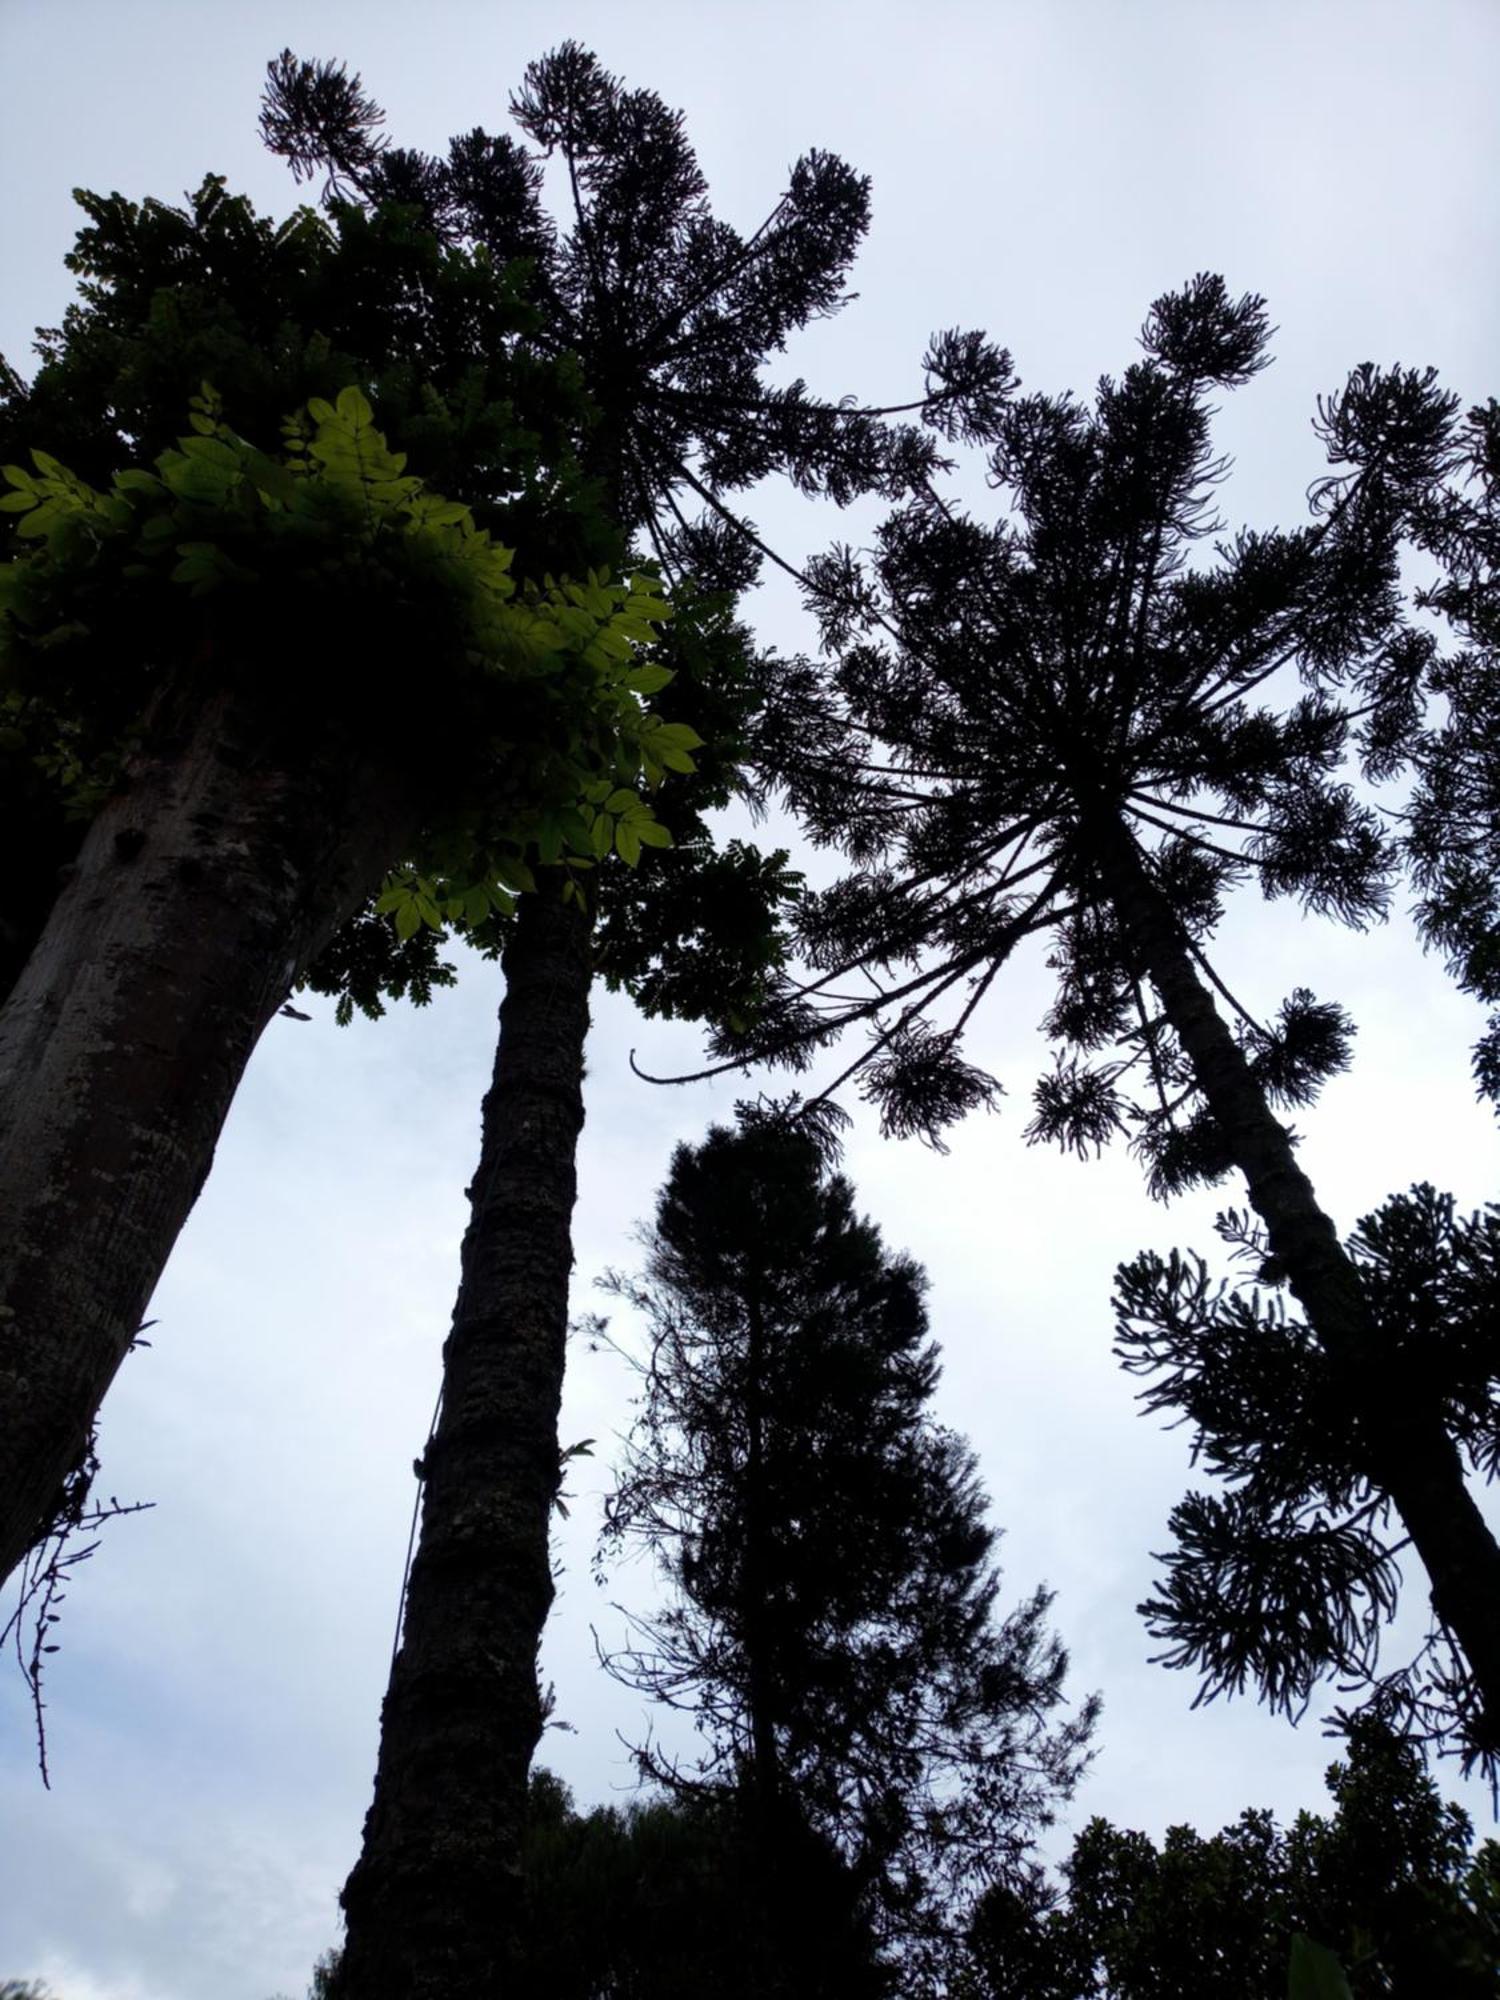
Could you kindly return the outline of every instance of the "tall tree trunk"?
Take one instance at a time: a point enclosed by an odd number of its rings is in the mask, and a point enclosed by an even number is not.
[[[225,693],[157,717],[121,791],[101,809],[0,1016],[0,1579],[7,1575],[47,1525],[64,1480],[80,1462],[102,1397],[139,1328],[150,1295],[205,1178],[233,1094],[260,1033],[301,970],[375,887],[410,835],[416,816],[392,774],[345,746],[312,746]]]
[[[591,969],[589,920],[546,881],[538,894],[523,896],[504,962],[505,988],[493,1082],[484,1104],[480,1163],[472,1185],[458,1299],[444,1354],[442,1417],[425,1459],[422,1531],[407,1598],[403,1641],[384,1704],[376,1782],[361,1855],[343,1891],[348,1933],[336,1991],[350,2000],[474,2000],[497,1993],[514,1918],[528,1769],[542,1723],[535,1656],[551,1602],[550,1521],[560,1474],[557,1426],[564,1366],[577,1141],[583,1122],[582,1081]]]
[[[1339,1380],[1352,1417],[1366,1434],[1371,1480],[1391,1498],[1429,1575],[1435,1611],[1463,1650],[1483,1705],[1485,1744],[1500,1750],[1500,1550],[1466,1484],[1462,1460],[1433,1401],[1371,1363],[1379,1348],[1358,1272],[1295,1158],[1293,1147],[1195,968],[1178,918],[1148,875],[1128,831],[1120,824],[1099,843],[1099,869],[1142,971],[1149,977],[1266,1228],[1268,1241]]]
[[[747,1438],[745,1540],[743,1567],[746,1599],[747,1691],[752,1753],[752,1822],[762,1845],[777,1822],[781,1787],[774,1710],[774,1674],[769,1654],[767,1606],[771,1584],[767,1544],[767,1475],[764,1430],[764,1393],[767,1362],[764,1311],[753,1279],[745,1300],[747,1316],[747,1373],[745,1403]]]

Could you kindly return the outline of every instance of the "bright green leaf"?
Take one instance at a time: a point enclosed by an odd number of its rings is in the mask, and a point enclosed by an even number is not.
[[[625,686],[636,695],[648,696],[661,690],[676,677],[673,671],[656,662],[646,662],[632,669],[625,677]]]
[[[346,422],[359,427],[369,426],[373,421],[373,410],[361,391],[356,385],[349,385],[339,392],[336,404],[337,415]]]

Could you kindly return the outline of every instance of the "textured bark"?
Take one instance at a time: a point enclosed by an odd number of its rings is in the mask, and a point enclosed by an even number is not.
[[[271,728],[220,694],[171,727],[159,718],[120,792],[100,812],[0,1017],[0,1577],[10,1573],[47,1521],[64,1480],[81,1459],[99,1403],[141,1323],[152,1290],[205,1178],[234,1091],[259,1035],[300,971],[375,886],[412,830],[397,783],[350,748],[296,746],[280,756]]]
[[[589,920],[549,887],[523,898],[504,964],[505,988],[493,1082],[484,1105],[480,1164],[472,1185],[458,1299],[444,1354],[442,1417],[425,1457],[422,1531],[410,1581],[402,1643],[383,1708],[378,1768],[362,1854],[343,1891],[348,1930],[336,1991],[350,2000],[469,2000],[498,1993],[515,1910],[528,1769],[542,1723],[535,1656],[554,1592],[548,1539],[560,1471],[557,1426],[564,1367],[577,1139],[583,1123],[582,1077],[591,971]]]
[[[1379,1348],[1357,1270],[1296,1160],[1293,1148],[1195,968],[1171,904],[1149,878],[1123,825],[1100,843],[1100,871],[1142,969],[1150,979],[1266,1228],[1268,1241],[1334,1370],[1368,1444],[1372,1480],[1390,1497],[1429,1575],[1434,1608],[1463,1651],[1483,1703],[1485,1743],[1500,1750],[1500,1550],[1466,1484],[1462,1460],[1431,1397],[1370,1363]]]

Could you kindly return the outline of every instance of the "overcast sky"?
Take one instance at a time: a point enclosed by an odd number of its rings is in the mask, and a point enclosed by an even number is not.
[[[358,66],[400,143],[432,148],[477,123],[499,130],[524,65],[569,34],[685,111],[719,210],[741,228],[758,222],[807,147],[831,149],[874,177],[874,223],[847,313],[808,334],[790,358],[820,392],[903,399],[934,326],[983,325],[1010,348],[1029,388],[1081,390],[1128,363],[1149,301],[1205,267],[1269,299],[1278,362],[1226,409],[1220,435],[1239,463],[1223,502],[1230,522],[1293,525],[1320,462],[1308,419],[1357,361],[1433,363],[1467,400],[1496,391],[1499,13],[1490,0],[1293,0],[1251,8],[1208,0],[739,4],[365,4],[6,0],[0,7],[0,351],[28,371],[31,328],[56,322],[67,300],[74,185],[173,199],[213,170],[278,214],[298,193],[255,135],[263,63],[284,45]],[[153,1346],[130,1361],[105,1407],[105,1488],[156,1510],[114,1527],[70,1599],[49,1686],[53,1791],[41,1791],[20,1676],[0,1674],[0,1976],[45,1976],[64,2000],[258,2000],[302,1992],[313,1958],[336,1937],[336,1899],[366,1812],[418,1451],[435,1396],[500,990],[495,967],[466,964],[459,989],[376,1025],[273,1022],[233,1110],[212,1176],[156,1299]],[[1243,1703],[1189,1713],[1193,1683],[1150,1666],[1136,1605],[1185,1477],[1184,1441],[1139,1418],[1108,1349],[1111,1270],[1142,1246],[1213,1245],[1214,1197],[1153,1209],[1127,1156],[1085,1166],[1022,1148],[1047,982],[1035,961],[998,986],[969,1048],[1009,1086],[1002,1112],[959,1129],[948,1158],[882,1141],[861,1115],[845,1162],[867,1212],[930,1269],[933,1326],[947,1357],[937,1411],[980,1451],[1013,1598],[1049,1579],[1077,1693],[1104,1693],[1100,1756],[1062,1826],[1102,1813],[1155,1834],[1183,1819],[1210,1831],[1248,1806],[1319,1806],[1329,1743]],[[1498,1188],[1495,1122],[1473,1103],[1466,1056],[1478,1016],[1398,922],[1366,938],[1248,905],[1224,929],[1223,962],[1263,1009],[1300,983],[1349,1005],[1361,1026],[1355,1067],[1301,1120],[1305,1164],[1342,1229],[1396,1188],[1427,1177],[1474,1206]],[[644,1024],[602,994],[595,1009],[577,1227],[577,1310],[603,1267],[628,1264],[674,1143],[729,1115],[744,1083],[653,1091],[628,1073],[631,1046],[654,1071],[693,1066],[695,1035]],[[546,1736],[541,1755],[589,1802],[623,1795],[643,1706],[598,1673],[588,1627],[619,1634],[609,1597],[640,1602],[646,1579],[626,1571],[602,1594],[587,1573],[611,1438],[629,1418],[623,1366],[579,1347],[569,1381],[563,1441],[595,1436],[601,1455],[576,1467],[559,1602],[543,1658],[571,1732]],[[763,529],[797,553],[850,530],[831,513],[765,492],[752,503]],[[769,591],[754,616],[783,647],[813,644],[788,598]]]

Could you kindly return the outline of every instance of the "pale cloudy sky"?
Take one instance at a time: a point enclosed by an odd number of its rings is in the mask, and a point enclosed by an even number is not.
[[[934,326],[982,324],[1012,348],[1028,386],[1079,389],[1126,364],[1150,299],[1204,267],[1268,296],[1278,364],[1229,405],[1220,436],[1240,464],[1224,500],[1231,521],[1291,524],[1320,465],[1308,418],[1356,361],[1431,363],[1469,400],[1496,391],[1499,15],[1490,0],[1223,0],[931,0],[931,4],[599,4],[232,4],[230,0],[6,0],[0,11],[0,350],[26,369],[31,327],[56,322],[67,299],[74,185],[173,198],[213,169],[278,213],[297,195],[254,131],[263,62],[285,44],[360,67],[400,142],[432,147],[478,122],[499,128],[524,64],[569,34],[685,110],[721,212],[753,226],[807,146],[831,148],[874,176],[874,225],[848,312],[800,341],[791,360],[823,392],[907,396]],[[108,1489],[158,1506],[114,1530],[71,1598],[50,1685],[53,1791],[36,1779],[28,1708],[15,1671],[0,1678],[0,1975],[46,1976],[65,2000],[253,2000],[302,1991],[313,1957],[336,1936],[335,1894],[354,1856],[367,1800],[417,1453],[434,1399],[498,1000],[498,972],[480,964],[429,1011],[351,1027],[273,1023],[235,1106],[211,1180],[153,1307],[160,1324],[111,1394],[103,1432]],[[1088,1167],[1021,1148],[1046,978],[1034,962],[996,991],[974,1047],[1011,1087],[1002,1114],[960,1130],[949,1158],[882,1142],[862,1117],[846,1162],[866,1209],[927,1265],[947,1369],[938,1408],[981,1452],[1014,1592],[1050,1579],[1078,1690],[1103,1689],[1102,1754],[1064,1824],[1098,1813],[1148,1829],[1318,1803],[1329,1744],[1243,1703],[1189,1714],[1190,1683],[1152,1667],[1135,1613],[1186,1468],[1182,1440],[1139,1420],[1108,1351],[1110,1272],[1144,1244],[1211,1243],[1212,1198],[1154,1210],[1125,1156]],[[1400,924],[1363,939],[1249,905],[1225,928],[1224,962],[1262,1005],[1304,982],[1352,1007],[1361,1029],[1356,1066],[1304,1120],[1306,1164],[1341,1225],[1421,1176],[1481,1203],[1500,1185],[1494,1120],[1473,1105],[1466,1060],[1477,1017]],[[646,1026],[602,995],[595,1010],[577,1233],[579,1310],[603,1266],[626,1263],[673,1144],[729,1112],[742,1084],[653,1092],[628,1074],[630,1046],[655,1070],[693,1065],[694,1035]],[[559,1604],[543,1661],[572,1732],[547,1737],[542,1754],[590,1801],[619,1794],[642,1705],[597,1673],[588,1626],[619,1627],[586,1571],[605,1466],[579,1466]],[[620,1364],[576,1354],[563,1436],[607,1440],[629,1419]],[[828,513],[768,492],[753,502],[762,527],[795,553],[851,530]],[[787,596],[768,590],[756,615],[783,646],[812,644]],[[638,1599],[645,1579],[625,1573],[609,1594]]]

